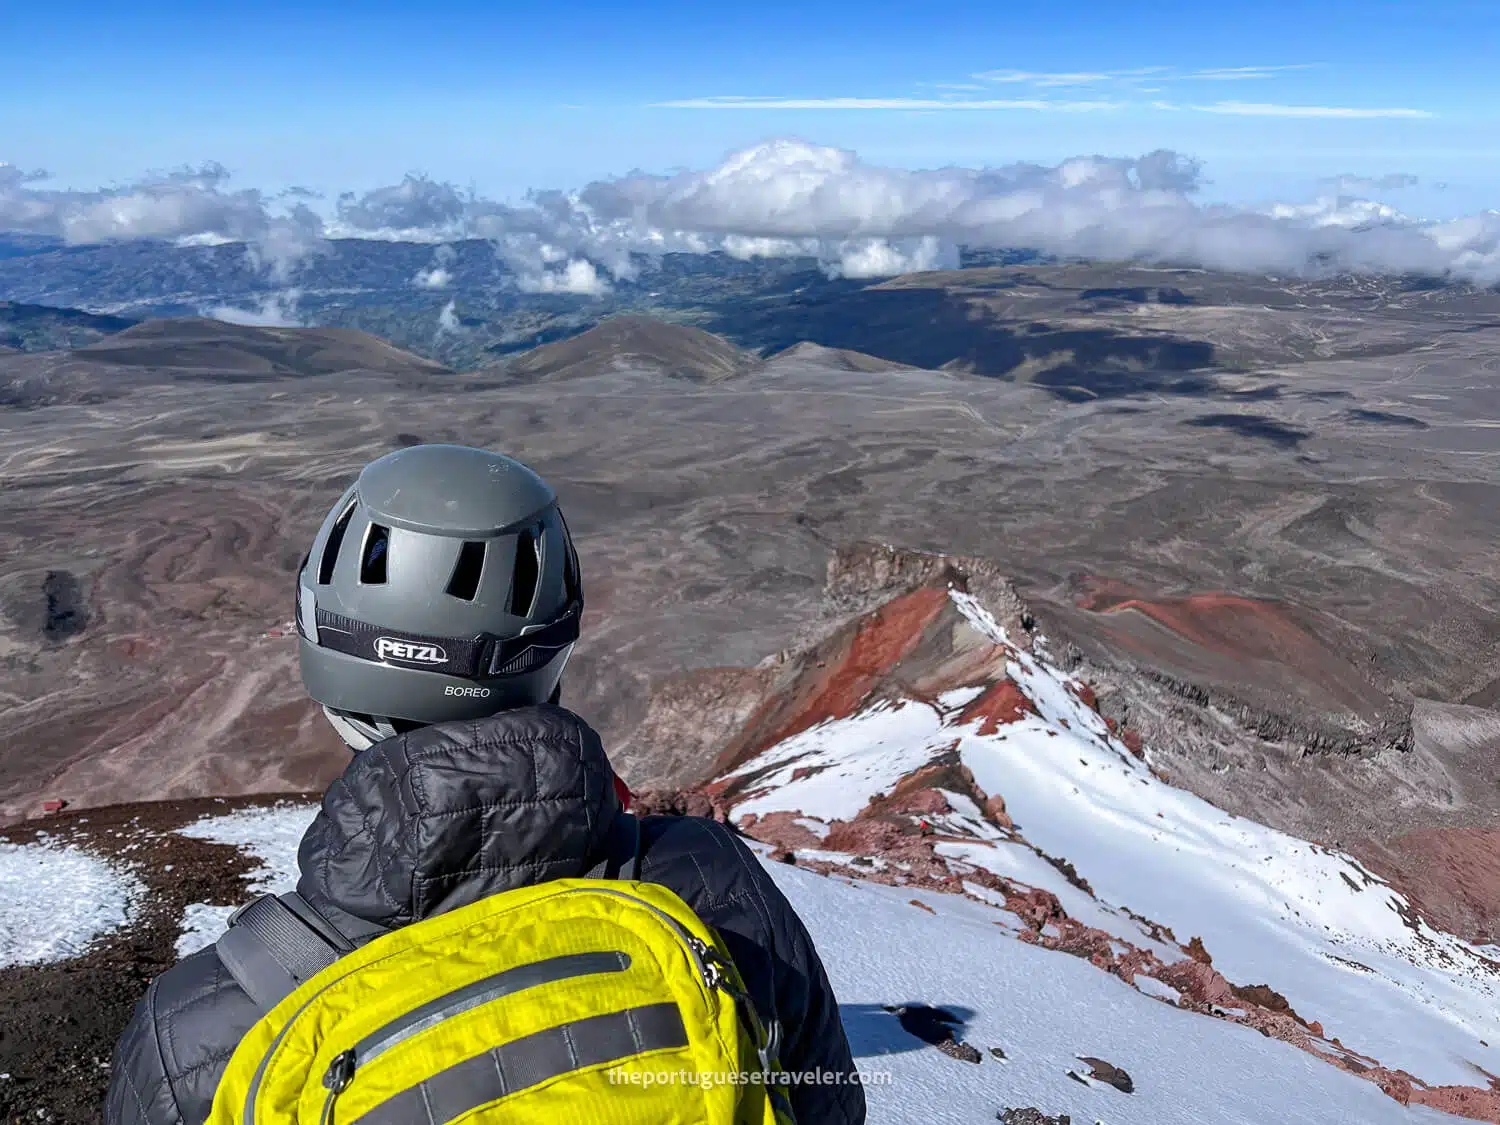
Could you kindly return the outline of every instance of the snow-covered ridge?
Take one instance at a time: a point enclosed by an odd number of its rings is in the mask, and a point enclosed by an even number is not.
[[[1500,1068],[1500,966],[1487,952],[1425,924],[1401,895],[1349,857],[1229,814],[1162,780],[1092,709],[1089,688],[1017,645],[974,597],[953,589],[951,603],[995,651],[989,676],[923,699],[874,698],[847,717],[826,719],[746,760],[712,787],[732,820],[802,864],[906,885],[943,887],[1002,908],[996,917],[1022,940],[1071,949],[1152,996],[1244,1020],[1379,1081],[1398,1096],[1444,1101],[1425,1087],[1487,1087]]]

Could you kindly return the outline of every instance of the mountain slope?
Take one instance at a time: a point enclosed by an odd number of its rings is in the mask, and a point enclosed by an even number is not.
[[[82,347],[129,328],[137,323],[136,319],[91,313],[76,309],[26,304],[0,300],[0,345],[8,349],[30,352]]]
[[[1099,715],[1091,687],[1059,669],[1027,608],[997,573],[951,560],[870,548],[832,576],[831,593],[855,611],[848,625],[809,651],[768,666],[712,778],[688,793],[641,795],[641,811],[692,811],[726,819],[748,836],[809,923],[837,989],[877,1122],[985,1120],[1020,1109],[1124,1125],[1391,1123],[1440,1120],[1435,1111],[1499,1123],[1500,961],[1432,925],[1405,895],[1348,855],[1229,814],[1169,783],[1138,734]],[[196,819],[160,805],[66,816],[8,830],[0,847],[0,881],[11,889],[0,948],[0,996],[57,991],[57,973],[102,972],[122,959],[184,955],[214,939],[230,909],[250,893],[293,885],[297,839],[316,808],[305,800]],[[51,1090],[40,1046],[0,1024],[1,1062],[40,1100]],[[226,853],[190,849],[184,839],[249,856],[243,886],[212,877]],[[91,888],[70,910],[47,909],[47,897]],[[70,878],[68,888],[34,875],[42,869]],[[139,990],[136,981],[115,975],[110,989]]]
[[[703,382],[713,382],[728,378],[745,369],[751,361],[750,356],[723,338],[693,327],[639,316],[613,316],[581,334],[541,346],[504,362],[506,374],[531,381],[585,378],[623,367],[646,367],[674,377]]]
[[[1293,1016],[1257,1025],[1266,1035],[1208,1015],[1191,990],[1217,978],[1205,964],[1184,957],[1182,993],[1165,984],[1132,988],[1080,949],[1051,948],[1046,936],[1028,938],[1027,921],[978,897],[855,877],[850,866],[825,876],[802,868],[832,861],[777,862],[751,842],[810,930],[831,978],[866,1091],[872,1125],[963,1125],[999,1119],[1017,1125],[1054,1125],[1067,1118],[1121,1125],[1409,1125],[1453,1120],[1282,1042]],[[108,1073],[87,1060],[103,1058],[146,980],[129,972],[131,964],[159,966],[212,942],[232,907],[256,892],[291,890],[296,880],[296,845],[317,806],[305,798],[246,807],[200,800],[180,806],[139,806],[57,818],[0,846],[0,881],[45,859],[54,873],[83,872],[90,880],[64,891],[55,882],[17,881],[11,908],[31,911],[28,933],[0,932],[1,997],[27,1000],[0,1006],[0,1112],[9,1120],[38,1113],[63,1123],[94,1121]],[[134,881],[126,920],[92,909]],[[70,912],[47,908],[62,892],[81,900]],[[1047,893],[1032,889],[1026,896],[1034,905],[1048,902]],[[1448,1091],[1449,1109],[1472,1109]],[[1225,1003],[1252,1005],[1227,994]]]
[[[287,328],[238,325],[205,318],[172,318],[146,321],[99,342],[76,350],[77,357],[114,365],[175,369],[210,369],[217,372],[246,375],[311,376],[358,370],[391,373],[442,373],[448,370],[436,363],[400,349],[372,335],[352,329],[324,328]]]

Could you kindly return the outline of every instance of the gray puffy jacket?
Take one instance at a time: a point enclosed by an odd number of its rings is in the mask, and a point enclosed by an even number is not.
[[[375,927],[396,928],[519,886],[583,874],[614,845],[621,811],[610,767],[596,732],[561,707],[543,705],[490,718],[426,727],[384,742],[358,755],[329,790],[299,849],[299,893],[354,941]],[[751,851],[725,825],[695,817],[648,817],[641,820],[642,878],[673,889],[723,936],[762,1015],[782,1027],[782,1064],[792,1072],[835,1071],[851,1075],[851,1081],[794,1084],[789,1091],[798,1122],[807,1125],[860,1125],[865,1119],[865,1102],[826,973],[802,923]],[[105,1112],[106,1125],[197,1125],[206,1120],[219,1078],[239,1040],[261,1014],[209,947],[189,957],[153,980],[117,1046]]]

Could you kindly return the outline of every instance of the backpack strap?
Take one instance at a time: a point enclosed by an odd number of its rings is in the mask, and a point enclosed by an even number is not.
[[[355,947],[295,891],[282,895],[264,894],[234,912],[227,930],[214,945],[224,967],[263,1013],[268,1012],[299,986]]]
[[[281,895],[265,894],[232,913],[227,930],[214,945],[224,967],[262,1012],[268,1012],[300,985],[354,949],[355,945],[294,891]],[[589,878],[640,880],[645,845],[638,818],[623,812],[617,819],[606,844],[604,857],[584,874]],[[623,874],[628,859],[628,875]]]

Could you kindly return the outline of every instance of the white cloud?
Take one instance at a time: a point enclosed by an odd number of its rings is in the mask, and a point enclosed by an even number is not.
[[[526,292],[545,293],[561,293],[597,296],[610,291],[609,283],[599,275],[593,263],[585,259],[576,258],[569,260],[561,270],[546,270],[522,275],[518,281],[518,287]]]
[[[1333,188],[1340,194],[1368,193],[1396,191],[1416,187],[1420,181],[1417,176],[1407,173],[1390,173],[1377,177],[1371,177],[1348,174],[1327,178],[1321,181],[1325,185]]]
[[[1040,87],[1062,87],[1113,83],[1129,85],[1145,81],[1154,83],[1188,80],[1232,81],[1273,79],[1288,72],[1315,68],[1316,64],[1283,64],[1277,65],[1205,68],[1183,71],[1165,66],[1152,66],[1091,72],[1039,72],[1017,69],[996,69],[973,74],[973,78],[983,82],[1030,85]]]
[[[1205,68],[1176,76],[1177,79],[1194,80],[1228,81],[1269,79],[1290,71],[1313,69],[1317,64],[1290,64],[1284,65]]]
[[[442,242],[457,228],[489,241],[515,286],[527,292],[596,296],[637,275],[642,254],[723,252],[739,258],[806,256],[834,276],[863,277],[956,264],[957,246],[1022,248],[1060,255],[1286,274],[1342,271],[1419,272],[1488,282],[1500,280],[1500,212],[1443,223],[1426,222],[1369,199],[1406,182],[1399,177],[1334,184],[1324,200],[1279,202],[1252,208],[1204,203],[1199,197],[1201,166],[1191,158],[1164,149],[1133,158],[1082,155],[1054,164],[1019,163],[989,168],[898,169],[867,163],[850,151],[782,138],[735,152],[713,167],[662,174],[639,172],[570,189],[535,191],[519,204],[498,203],[420,177],[361,196],[342,196],[337,218],[319,227],[313,212],[276,212],[262,199],[258,218],[245,207],[251,193],[228,193],[213,175],[197,186],[169,185],[163,192],[207,196],[179,213],[234,215],[244,220],[179,224],[177,238],[248,238],[274,275],[278,261],[294,261],[332,231],[385,238],[399,228],[419,241]],[[43,191],[36,176],[0,165],[0,228],[24,218],[36,229],[58,230],[58,214],[88,213],[105,195]],[[295,299],[283,293],[263,309],[216,310],[215,315],[264,323],[295,323]],[[430,286],[454,268],[452,248],[440,245],[414,282]]]
[[[399,184],[378,188],[360,195],[348,191],[338,198],[334,220],[329,225],[329,236],[381,237],[403,241],[426,240],[440,234],[450,237],[463,236],[467,200],[454,185],[433,180],[425,175],[410,173]]]
[[[836,247],[837,259],[825,260],[824,268],[831,276],[853,278],[887,277],[910,272],[957,268],[959,264],[959,247],[931,236],[894,242],[881,238],[845,241]]]
[[[1305,118],[1338,118],[1353,119],[1398,118],[1423,119],[1435,117],[1432,112],[1410,108],[1377,108],[1330,106],[1287,105],[1267,103],[1249,103],[1237,101],[1221,101],[1208,105],[1193,105],[1192,109],[1202,112],[1242,116]]]
[[[263,327],[300,327],[304,322],[297,316],[296,307],[300,293],[296,289],[291,289],[267,295],[261,299],[260,303],[254,310],[231,306],[217,306],[205,314],[213,319],[232,324]]]
[[[438,333],[455,333],[461,330],[461,323],[456,313],[456,300],[451,299],[440,312],[438,320]]]
[[[1067,86],[1086,85],[1109,81],[1116,72],[1086,73],[1043,73],[1005,69],[982,72],[973,76],[984,81],[999,83],[1022,83],[1043,86]]]
[[[1398,225],[1412,223],[1411,219],[1393,207],[1372,200],[1339,195],[1323,197],[1311,202],[1301,204],[1277,203],[1266,206],[1260,211],[1274,218],[1293,220],[1320,227],[1334,226],[1355,229],[1378,223]]]
[[[879,98],[847,97],[817,98],[714,96],[653,103],[652,108],[672,108],[726,110],[977,110],[986,111],[1009,110],[1088,112],[1123,108],[1123,103],[1107,101],[1060,101],[1044,99],[977,99],[901,97]]]
[[[418,272],[413,279],[413,284],[419,288],[433,290],[446,288],[453,280],[453,273],[447,268],[455,258],[455,253],[451,246],[445,244],[437,247],[434,252],[432,261],[429,267]]]

